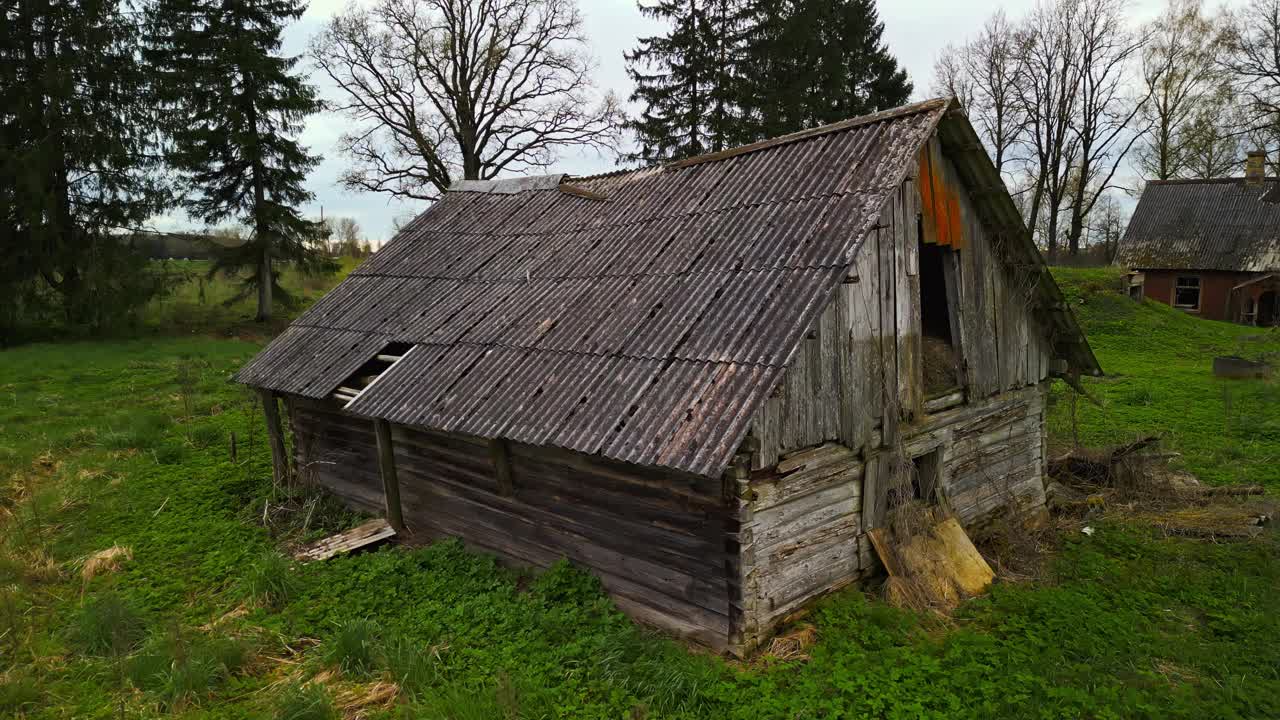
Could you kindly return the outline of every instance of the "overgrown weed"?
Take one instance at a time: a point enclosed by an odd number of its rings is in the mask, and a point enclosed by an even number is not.
[[[284,687],[275,706],[274,715],[275,720],[337,720],[339,716],[329,692],[324,686],[318,683],[306,683],[294,682]]]
[[[72,638],[81,648],[92,654],[107,656],[118,656],[126,654],[141,642],[147,632],[144,616],[127,600],[111,591],[85,598],[78,611],[72,629]]]
[[[270,550],[259,555],[246,569],[243,581],[243,593],[251,600],[269,608],[279,608],[293,598],[298,592],[301,585],[292,561],[278,551]]]

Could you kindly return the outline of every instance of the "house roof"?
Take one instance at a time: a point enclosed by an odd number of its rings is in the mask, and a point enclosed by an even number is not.
[[[1118,249],[1116,262],[1129,267],[1147,269],[1190,269],[1253,272],[1280,269],[1280,180],[1269,179],[1257,184],[1247,184],[1242,177],[1204,180],[1148,181]]]
[[[390,341],[413,343],[413,349],[347,406],[349,412],[409,425],[556,447],[704,475],[721,473],[737,450],[757,406],[773,389],[809,327],[821,313],[887,201],[915,163],[916,154],[954,105],[949,100],[934,100],[671,165],[592,177],[460,183],[282,333],[237,375],[239,382],[314,398],[323,397]],[[1084,369],[1097,369],[1085,344]],[[1065,313],[1075,337],[1084,342],[1067,309]]]

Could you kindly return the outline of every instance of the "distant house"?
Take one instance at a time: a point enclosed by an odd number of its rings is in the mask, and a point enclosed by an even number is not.
[[[1204,318],[1264,326],[1280,325],[1280,179],[1263,177],[1263,162],[1259,154],[1253,154],[1249,175],[1243,178],[1155,181],[1148,182],[1118,249],[1117,263],[1131,269],[1130,292],[1134,297],[1146,297]]]
[[[418,537],[454,537],[511,561],[545,567],[563,556],[598,575],[621,609],[639,619],[722,650],[743,653],[765,640],[782,619],[814,597],[869,575],[879,567],[867,535],[903,497],[946,503],[970,529],[1003,511],[1043,507],[1046,384],[1055,376],[1099,373],[1098,365],[972,126],[953,101],[934,100],[666,165],[591,177],[552,176],[457,184],[243,367],[236,379],[262,391],[271,428],[282,397],[293,432],[295,467],[355,507],[386,514]],[[275,433],[277,471],[288,464],[280,432]]]

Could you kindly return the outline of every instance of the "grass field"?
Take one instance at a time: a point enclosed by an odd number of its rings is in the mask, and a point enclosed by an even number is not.
[[[28,345],[0,355],[0,717],[47,718],[411,718],[1128,718],[1262,718],[1280,713],[1280,547],[1271,531],[1255,541],[1214,543],[1162,537],[1147,529],[1107,522],[1092,537],[1073,532],[1062,540],[1042,581],[999,584],[947,624],[890,608],[870,594],[848,590],[820,603],[810,618],[818,639],[805,659],[729,663],[639,630],[616,611],[591,578],[563,565],[541,574],[519,574],[449,542],[414,550],[391,549],[298,568],[281,559],[281,544],[345,527],[357,519],[316,497],[274,491],[257,407],[228,377],[261,346],[251,333],[211,333],[207,299],[155,309],[183,332],[142,338]],[[1102,404],[1077,403],[1077,435],[1088,445],[1159,432],[1187,466],[1211,482],[1255,481],[1280,490],[1277,388],[1273,381],[1231,384],[1228,414],[1222,384],[1208,373],[1208,356],[1228,352],[1254,356],[1280,352],[1280,336],[1191,318],[1115,295],[1113,271],[1069,271],[1060,277],[1109,377],[1087,382]],[[1057,390],[1050,425],[1058,447],[1073,442],[1069,395]]]
[[[256,311],[256,295],[238,298],[240,287],[221,278],[208,279],[208,263],[204,261],[168,261],[169,269],[188,278],[170,295],[152,302],[140,314],[140,326],[151,332],[173,333],[178,332],[247,333],[253,335],[262,333],[261,326],[253,322]],[[304,306],[313,302],[344,278],[360,261],[354,258],[341,257],[339,271],[333,276],[306,276],[289,266],[281,271],[280,284]],[[277,330],[287,324],[287,319],[297,314],[297,307],[291,312],[286,306],[278,309],[280,320],[269,325],[268,330]]]

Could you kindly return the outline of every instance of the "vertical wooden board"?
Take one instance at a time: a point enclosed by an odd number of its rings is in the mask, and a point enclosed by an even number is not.
[[[878,453],[866,458],[862,479],[863,484],[861,499],[861,526],[864,533],[880,525],[883,519],[883,499],[887,489],[880,469],[883,453]]]
[[[998,383],[1001,390],[1013,387],[1013,370],[1016,363],[1016,350],[1014,346],[1016,334],[1012,321],[1014,314],[1015,293],[1011,279],[998,262],[998,252],[991,252],[991,275],[995,301],[994,314],[997,334]]]
[[[898,357],[896,341],[897,333],[895,255],[894,247],[895,227],[898,216],[898,193],[894,193],[881,217],[880,227],[875,234],[877,245],[878,269],[877,295],[879,302],[879,343],[880,347],[882,442],[887,446],[896,442],[899,422],[898,403]]]
[[[838,439],[841,435],[840,412],[840,393],[841,389],[839,363],[848,353],[844,350],[842,327],[839,321],[839,303],[833,298],[820,318],[817,377],[820,384],[818,402],[821,420],[820,441]]]
[[[898,360],[898,397],[900,405],[900,418],[919,417],[922,398],[922,373],[920,367],[920,326],[917,217],[918,198],[914,182],[906,180],[899,191],[898,216],[893,239],[895,252],[895,285],[896,337]]]
[[[848,447],[857,448],[856,438],[860,436],[864,414],[855,399],[862,394],[861,376],[868,374],[870,368],[862,367],[859,374],[860,354],[854,342],[853,322],[854,323],[853,307],[859,284],[864,281],[859,275],[859,282],[846,281],[837,288],[833,301],[836,311],[836,324],[839,335],[836,347],[835,369],[838,392],[838,440]],[[857,277],[857,258],[849,272]]]
[[[389,424],[386,420],[378,419],[374,421],[379,463],[379,471],[382,479],[386,518],[391,527],[399,532],[405,530],[400,494],[400,490],[394,454],[394,448]]]
[[[881,415],[883,386],[882,360],[878,348],[880,330],[878,242],[874,231],[864,243],[850,272],[858,281],[842,285],[837,298],[842,311],[839,326],[844,345],[841,349],[840,368],[841,393],[839,399],[841,410],[840,440],[848,447],[858,449],[866,444]]]
[[[999,239],[988,234],[984,234],[988,239],[983,251],[984,271],[990,281],[985,284],[984,313],[985,330],[993,341],[987,344],[987,361],[990,368],[988,393],[993,394],[999,391],[1002,378],[1000,372],[1002,357],[1003,328],[1000,323],[1001,299],[998,289],[998,283],[1002,277],[997,246]]]

